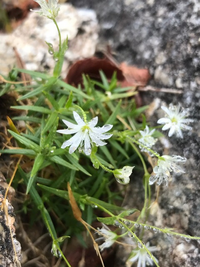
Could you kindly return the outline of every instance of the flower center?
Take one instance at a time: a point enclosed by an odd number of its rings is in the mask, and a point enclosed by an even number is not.
[[[82,132],[85,132],[87,129],[89,132],[90,128],[88,125],[86,125],[81,128]]]
[[[177,118],[175,117],[174,116],[171,120],[171,122],[177,124]]]

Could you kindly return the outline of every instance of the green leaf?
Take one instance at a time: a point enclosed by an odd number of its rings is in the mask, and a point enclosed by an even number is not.
[[[16,68],[14,69],[17,70],[19,72],[25,73],[30,75],[30,76],[42,79],[47,80],[51,78],[52,77],[44,73],[33,71],[28,70],[24,69]]]
[[[91,176],[91,174],[81,166],[73,156],[69,154],[66,154],[67,159],[74,165],[72,166],[74,166],[79,170],[86,174],[86,175]]]
[[[34,150],[35,151],[39,151],[40,149],[40,147],[35,143],[31,141],[25,137],[21,136],[22,135],[17,134],[14,132],[10,130],[7,131],[14,137],[14,138],[27,147]]]
[[[3,150],[0,150],[0,153],[5,154],[16,154],[30,156],[35,156],[36,154],[36,152],[30,149],[7,149]]]
[[[79,95],[87,99],[89,99],[93,100],[93,97],[87,95],[80,90],[64,82],[65,81],[58,80],[57,83],[59,85],[64,88],[62,89],[64,90],[58,90],[60,89],[54,90],[60,92],[64,94],[64,93],[69,94],[70,92],[71,91],[78,95]]]
[[[108,90],[109,86],[109,84],[105,75],[102,70],[99,71],[101,78],[101,79],[105,89]]]
[[[117,105],[114,111],[110,117],[108,119],[105,124],[113,124],[116,118],[119,113],[119,112],[121,105],[121,100],[120,100]]]
[[[36,89],[32,90],[34,91],[29,92],[26,94],[20,97],[18,100],[23,100],[29,98],[30,98],[37,95],[42,93],[43,91],[50,90],[55,83],[56,83],[57,79],[56,77],[52,77],[48,79],[46,83],[46,84],[40,86]]]
[[[53,58],[57,61],[54,69],[53,74],[55,77],[59,77],[61,72],[64,60],[64,56],[66,51],[68,47],[68,38],[66,38],[62,44],[61,46],[61,50],[59,51],[58,56],[57,58]]]
[[[100,221],[100,222],[105,224],[106,225],[114,225],[116,220],[116,219],[115,215],[114,217],[104,217],[106,218],[97,217],[97,220]]]
[[[61,158],[57,156],[53,156],[49,158],[49,160],[58,164],[66,167],[73,170],[79,170],[71,164]]]
[[[54,109],[58,111],[59,109],[59,104],[58,103],[53,96],[50,95],[49,92],[43,91],[44,96],[48,99],[50,103],[53,107]]]
[[[123,218],[128,216],[140,210],[136,209],[128,209],[130,210],[126,210],[122,212],[118,215],[118,217]]]
[[[11,119],[16,120],[29,121],[29,122],[40,123],[41,119],[36,117],[26,116],[18,116],[14,117]]]
[[[19,110],[27,110],[32,111],[39,112],[47,114],[50,114],[52,111],[46,108],[38,106],[30,106],[26,105],[28,106],[11,106],[11,108]]]
[[[100,150],[102,150],[104,154],[110,162],[114,167],[115,168],[117,168],[116,164],[111,154],[106,146],[102,146],[101,145]]]
[[[36,175],[42,165],[44,160],[44,156],[40,153],[36,156],[33,166],[30,176],[30,177],[28,181],[26,193],[27,195],[29,191],[33,184],[36,179]]]
[[[95,205],[99,207],[101,210],[101,207],[106,209],[111,212],[115,212],[123,210],[125,210],[121,207],[119,207],[115,205],[108,203],[92,197],[87,196],[85,199],[86,203],[85,201],[85,204],[90,204],[95,206]]]
[[[72,106],[73,100],[73,93],[71,90],[69,97],[65,106],[66,109],[68,109]]]
[[[53,239],[57,239],[57,235],[52,221],[50,216],[48,212],[45,208],[43,202],[36,189],[34,188],[36,187],[31,187],[30,192],[30,194],[33,200],[41,213],[43,219],[47,227],[52,238]],[[28,179],[26,175],[23,170],[19,166],[18,171],[19,173],[21,177],[22,177],[26,184],[28,184]]]
[[[70,238],[70,236],[63,236],[59,238],[55,241],[57,241],[59,243],[63,242],[65,239]]]
[[[124,151],[123,147],[121,147],[119,143],[115,140],[109,140],[109,142],[112,146],[113,147],[115,148],[128,159],[129,159],[129,157],[125,150]]]
[[[51,114],[46,120],[45,125],[45,126],[42,131],[42,134],[45,134],[52,126],[53,125],[54,125],[58,117],[58,115],[56,111],[52,113]],[[56,126],[57,128],[57,123]]]

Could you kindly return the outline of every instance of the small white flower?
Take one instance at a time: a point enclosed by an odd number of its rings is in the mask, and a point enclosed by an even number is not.
[[[58,0],[48,0],[48,2],[45,0],[33,0],[36,2],[40,5],[41,9],[38,13],[41,15],[50,19],[55,19],[57,17],[59,10],[60,9],[58,4]]]
[[[189,122],[190,123],[194,121],[191,119],[189,119],[185,118],[189,115],[188,110],[181,108],[181,105],[175,106],[171,104],[170,103],[169,108],[162,106],[161,107],[166,113],[166,117],[164,118],[159,119],[157,122],[159,124],[164,124],[163,128],[161,129],[164,131],[169,129],[169,131],[168,136],[170,137],[174,134],[176,133],[176,136],[182,138],[183,138],[182,130],[192,130],[192,127],[188,126]]]
[[[90,155],[91,153],[91,146],[94,142],[97,146],[103,146],[107,144],[108,143],[101,141],[104,140],[108,139],[113,135],[111,134],[104,134],[107,132],[114,126],[112,125],[105,125],[102,127],[95,127],[98,121],[98,117],[93,118],[90,122],[87,123],[83,121],[83,120],[74,110],[73,114],[74,118],[77,123],[78,124],[74,124],[66,120],[62,120],[68,127],[68,129],[62,130],[58,130],[56,131],[62,134],[76,134],[68,140],[63,143],[61,147],[62,148],[70,147],[69,149],[69,153],[71,154],[79,147],[81,152],[83,150],[86,155]]]
[[[153,169],[153,173],[150,178],[149,180],[149,184],[151,185],[155,183],[157,180],[157,185],[161,185],[162,182],[165,182],[166,186],[168,185],[168,181],[170,180],[171,176],[170,172],[178,173],[180,174],[185,172],[182,167],[181,167],[177,164],[181,163],[181,164],[186,162],[186,158],[179,156],[172,156],[164,155],[158,160],[157,167],[156,165]]]
[[[138,249],[133,250],[127,262],[127,266],[132,266],[133,263],[137,261],[138,261],[137,267],[145,267],[147,262],[147,265],[151,265],[152,266],[154,265],[153,260],[152,260],[147,252],[144,247],[139,248],[138,246]],[[144,246],[151,252],[158,251],[159,249],[155,246],[149,246],[149,242]],[[155,258],[155,259],[157,262],[159,261]]]
[[[149,154],[149,150],[146,148],[151,148],[156,142],[158,140],[151,136],[153,135],[152,134],[154,133],[155,129],[154,129],[150,131],[148,126],[146,126],[144,130],[145,131],[140,131],[140,133],[142,137],[138,140],[142,145],[139,145],[140,149],[144,152],[148,152]]]
[[[118,182],[122,184],[128,184],[130,180],[130,176],[132,173],[132,171],[134,167],[126,166],[125,166],[121,169],[117,169],[113,171],[113,173],[117,181]]]
[[[107,226],[103,224],[103,226],[100,230],[98,227],[98,231],[102,233],[103,236],[99,238],[96,239],[96,241],[103,240],[105,240],[103,244],[99,246],[100,251],[102,251],[106,248],[108,248],[113,245],[113,244],[117,238],[118,236],[118,235],[110,230]]]

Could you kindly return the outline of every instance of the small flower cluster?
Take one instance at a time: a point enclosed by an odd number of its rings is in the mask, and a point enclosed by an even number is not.
[[[171,156],[165,155],[158,159],[157,167],[156,165],[153,169],[153,173],[150,178],[149,181],[150,186],[156,182],[157,182],[157,185],[161,185],[164,181],[167,187],[169,181],[171,177],[171,173],[173,170],[173,172],[181,174],[181,173],[185,173],[183,169],[177,164],[181,163],[181,164],[186,162],[186,158],[185,158],[178,156]]]
[[[183,135],[182,130],[187,130],[191,131],[192,129],[192,127],[188,126],[189,122],[190,123],[194,121],[191,119],[186,118],[189,114],[188,110],[182,108],[181,110],[181,105],[175,106],[171,104],[170,103],[169,108],[162,106],[161,107],[166,114],[166,117],[164,118],[159,119],[157,122],[159,124],[164,124],[163,128],[162,129],[163,131],[168,130],[169,130],[168,136],[170,137],[174,134],[176,134],[177,137],[183,138]]]
[[[154,129],[150,131],[148,126],[145,126],[147,127],[143,130],[145,131],[140,131],[141,136],[143,136],[138,140],[140,143],[140,145],[139,146],[142,152],[148,152],[149,154],[149,149],[151,149],[154,144],[155,146],[155,144],[157,140],[158,139],[156,139],[152,136],[155,131],[155,129]]]
[[[133,263],[138,261],[137,267],[145,267],[146,265],[146,263],[151,266],[153,266],[153,261],[150,257],[147,251],[152,252],[158,251],[159,249],[155,246],[150,246],[148,241],[145,245],[145,246],[140,244],[140,242],[137,246],[131,253],[126,263],[126,266],[128,267],[132,266]],[[103,224],[103,226],[100,230],[99,228],[98,231],[101,235],[102,233],[102,237],[96,239],[97,242],[104,240],[104,242],[100,245],[99,246],[100,251],[102,251],[107,248],[111,247],[118,238],[118,235],[114,232],[111,231],[107,226]],[[155,258],[156,261],[158,262],[159,261]]]
[[[46,17],[53,20],[57,17],[59,10],[60,9],[58,4],[58,0],[49,0],[48,2],[45,0],[33,0],[36,2],[40,5],[41,9],[41,10],[36,13],[38,13],[42,16]]]
[[[174,133],[179,138],[183,138],[182,130],[192,130],[191,126],[186,125],[194,121],[193,120],[186,118],[189,114],[188,110],[181,108],[180,103],[177,107],[171,104],[170,103],[169,108],[162,106],[161,107],[166,114],[166,118],[162,118],[157,121],[158,124],[164,124],[162,130],[169,130],[168,136],[171,137]],[[153,173],[149,180],[150,186],[156,182],[160,186],[163,182],[167,185],[171,178],[171,174],[172,172],[180,174],[185,172],[179,165],[186,162],[186,158],[178,156],[172,156],[164,155],[160,158],[158,154],[158,160],[157,165],[153,169]],[[156,143],[156,139],[152,136],[155,130],[150,131],[147,125],[144,131],[140,131],[141,136],[138,140],[140,144],[139,146],[142,152],[147,152],[151,155],[150,148]]]

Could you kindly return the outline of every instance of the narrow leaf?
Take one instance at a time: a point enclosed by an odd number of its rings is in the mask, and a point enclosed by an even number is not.
[[[116,219],[115,215],[114,217],[107,217],[103,218],[97,217],[97,220],[105,224],[106,225],[114,225],[116,220]]]
[[[26,105],[28,106],[11,106],[11,108],[19,110],[27,110],[32,111],[39,112],[47,114],[50,114],[52,111],[46,108],[38,106],[30,106]]]
[[[35,143],[25,137],[21,136],[22,135],[17,134],[14,132],[10,130],[7,131],[17,140],[27,147],[34,150],[35,151],[39,151],[40,149],[40,147]]]
[[[53,156],[49,158],[49,160],[58,164],[66,167],[70,169],[77,170],[79,170],[71,164],[61,158],[57,156]]]

